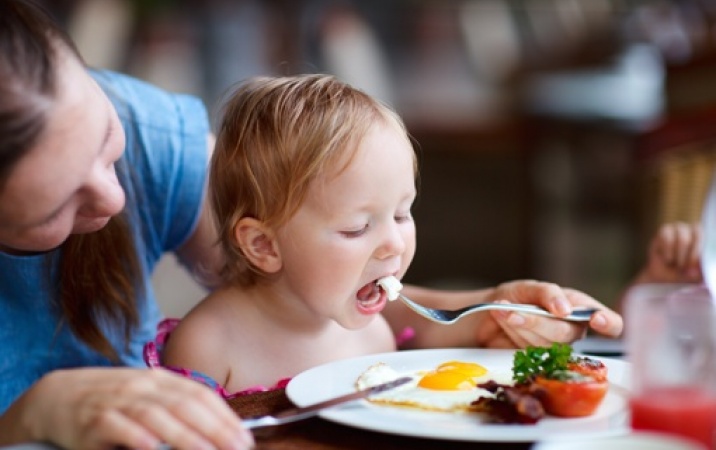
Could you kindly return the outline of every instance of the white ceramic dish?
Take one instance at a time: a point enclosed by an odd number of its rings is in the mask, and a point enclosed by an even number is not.
[[[535,425],[497,425],[484,423],[480,415],[472,413],[439,413],[376,405],[363,401],[356,402],[322,412],[320,416],[333,422],[364,429],[400,435],[461,441],[532,442],[554,437],[588,439],[598,437],[623,435],[629,432],[627,401],[629,373],[629,363],[622,361],[599,357],[608,367],[611,387],[600,408],[591,416],[584,418],[562,419],[547,416]],[[500,371],[511,370],[513,350],[451,349],[405,351],[372,355],[338,361],[315,367],[298,375],[291,380],[286,390],[288,398],[300,407],[353,391],[356,378],[371,365],[378,362],[384,362],[399,371],[413,371],[430,369],[443,362],[454,360],[476,362],[491,370]]]
[[[591,441],[581,440],[577,442],[569,440],[548,441],[536,443],[530,450],[602,450],[606,449],[613,450],[709,450],[704,447],[694,442],[673,436],[654,433],[639,432],[625,435],[608,437]]]

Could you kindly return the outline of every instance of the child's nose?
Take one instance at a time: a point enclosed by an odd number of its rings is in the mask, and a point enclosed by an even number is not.
[[[377,251],[377,257],[380,259],[384,259],[390,257],[399,255],[405,252],[406,248],[406,243],[404,238],[399,229],[395,224],[387,228],[387,231],[383,241]]]

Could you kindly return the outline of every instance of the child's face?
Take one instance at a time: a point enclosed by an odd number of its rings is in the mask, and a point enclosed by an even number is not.
[[[317,182],[310,188],[306,199],[297,212],[278,232],[278,243],[283,263],[282,274],[290,289],[315,313],[335,320],[346,328],[353,329],[365,326],[385,307],[386,299],[385,294],[377,295],[365,286],[373,285],[377,279],[391,274],[401,279],[415,254],[415,227],[410,210],[416,196],[414,169],[414,154],[410,143],[402,132],[391,125],[378,124],[371,129],[360,145],[351,164],[338,176],[328,176],[325,181]]]

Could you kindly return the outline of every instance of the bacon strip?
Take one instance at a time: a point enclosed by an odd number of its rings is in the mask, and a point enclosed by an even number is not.
[[[494,380],[482,383],[477,386],[496,395],[493,397],[481,397],[472,403],[478,412],[486,413],[490,423],[513,424],[534,424],[544,417],[545,413],[540,400],[544,393],[542,389],[532,383],[524,384],[518,384],[514,386],[496,383]]]

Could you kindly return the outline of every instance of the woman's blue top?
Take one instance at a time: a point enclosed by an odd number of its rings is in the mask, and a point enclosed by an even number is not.
[[[126,208],[134,230],[139,258],[142,263],[146,297],[137,300],[141,323],[133,334],[127,349],[124,344],[121,330],[107,329],[106,333],[120,355],[120,365],[146,367],[142,357],[143,345],[154,338],[161,315],[151,284],[151,274],[164,252],[175,250],[185,242],[194,230],[199,216],[207,176],[209,123],[205,107],[199,99],[192,96],[172,94],[130,77],[108,71],[93,71],[92,75],[115,105],[126,134],[126,150],[117,164],[117,172],[123,182],[127,198]],[[43,375],[56,369],[116,365],[78,340],[58,315],[50,288],[54,265],[61,248],[41,255],[15,256],[0,252],[0,412],[4,411],[20,395]]]

